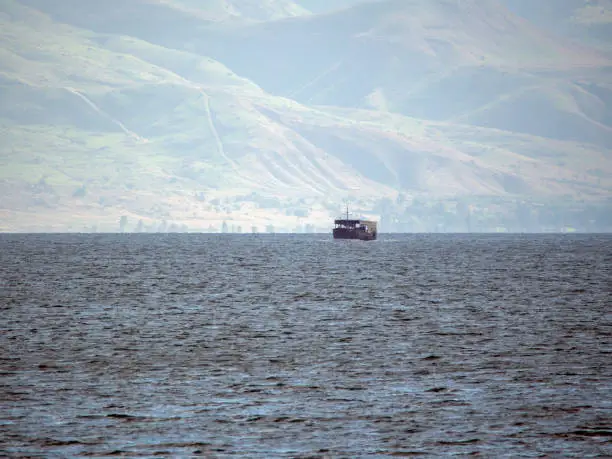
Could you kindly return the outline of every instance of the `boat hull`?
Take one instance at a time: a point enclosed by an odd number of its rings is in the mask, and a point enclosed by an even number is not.
[[[361,230],[356,229],[336,228],[333,231],[333,239],[350,239],[368,241],[372,240],[376,240],[377,236],[375,232],[369,232]]]

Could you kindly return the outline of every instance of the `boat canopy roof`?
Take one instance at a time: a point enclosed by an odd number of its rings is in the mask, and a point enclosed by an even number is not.
[[[367,225],[371,227],[376,226],[377,223],[374,221],[363,220],[357,219],[336,219],[334,224],[355,225],[362,224]]]

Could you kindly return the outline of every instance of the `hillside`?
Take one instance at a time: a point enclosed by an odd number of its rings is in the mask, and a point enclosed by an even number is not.
[[[484,10],[482,25],[474,15],[448,17],[444,3],[390,2],[366,4],[324,15],[313,15],[291,1],[243,2],[168,0],[97,4],[72,1],[4,0],[0,2],[0,98],[1,157],[0,192],[4,197],[0,211],[2,230],[85,229],[116,230],[121,215],[152,229],[168,221],[200,230],[228,221],[243,227],[272,225],[289,230],[308,222],[325,228],[345,198],[350,198],[357,211],[381,215],[380,201],[401,195],[430,201],[500,199],[551,202],[570,199],[597,203],[611,195],[612,161],[610,154],[610,87],[606,60],[596,51],[557,42],[503,10]],[[498,28],[526,27],[518,39],[502,38],[487,42]],[[399,26],[398,10],[412,27]],[[349,52],[339,65],[328,68],[344,52]]]
[[[306,9],[314,13],[326,13],[332,11],[344,9],[355,5],[360,3],[364,3],[371,0],[296,0],[296,3]]]
[[[300,17],[229,30],[215,40],[199,44],[203,52],[224,60],[234,71],[254,81],[268,91],[293,98],[301,103],[387,110],[413,117],[442,121],[460,120],[481,126],[549,137],[593,143],[607,147],[612,146],[610,83],[611,61],[604,55],[569,41],[563,42],[513,15],[493,1],[446,1],[408,0],[362,3],[351,8],[324,15]],[[568,133],[564,126],[575,123],[577,132]],[[534,100],[531,94],[539,94],[543,89],[549,93]],[[524,113],[534,113],[533,119],[525,120]],[[261,66],[256,62],[269,62],[273,65]],[[552,85],[557,91],[547,91]]]
[[[518,16],[527,19],[535,25],[553,33],[598,47],[608,52],[612,52],[612,0],[496,0]],[[296,0],[297,4],[314,13],[326,13],[344,9],[361,4],[380,0]]]
[[[86,3],[78,0],[58,0],[51,3],[43,0],[20,0],[20,4],[38,9],[51,15],[54,19],[77,25],[86,26],[93,29],[129,26],[135,34],[160,24],[162,31],[164,22],[168,27],[180,23],[202,26],[202,22],[251,21],[269,20],[308,14],[307,10],[291,0],[137,0],[130,2],[111,0],[98,4],[91,2]],[[147,19],[139,24],[138,17]]]
[[[595,45],[608,52],[612,52],[612,0],[540,0],[536,2],[528,0],[501,0],[509,9],[520,16],[528,19],[537,25],[560,35],[590,44]]]

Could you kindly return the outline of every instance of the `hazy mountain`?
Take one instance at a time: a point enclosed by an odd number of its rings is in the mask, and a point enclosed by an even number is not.
[[[165,220],[202,228],[228,220],[262,226],[270,223],[292,229],[300,220],[325,226],[347,196],[359,211],[380,214],[382,198],[398,199],[393,212],[401,210],[405,200],[476,200],[597,202],[610,196],[612,171],[609,60],[596,49],[559,40],[492,2],[446,1],[417,0],[368,2],[325,14],[309,14],[305,2],[194,1],[180,0],[90,3],[73,0],[0,0],[0,94],[1,158],[0,192],[3,196],[3,229],[90,227],[116,229],[120,214],[153,225]]]
[[[513,15],[494,1],[454,0],[403,0],[363,3],[348,9],[320,16],[308,16],[233,29],[216,40],[216,47],[209,40],[199,48],[218,58],[235,71],[261,85],[265,90],[293,98],[302,103],[388,110],[410,116],[442,121],[457,121],[555,138],[589,142],[608,147],[612,145],[612,130],[610,126],[610,59],[594,50],[549,35]],[[575,123],[575,129],[568,130],[566,125]],[[265,67],[257,62],[270,62]]]
[[[127,2],[116,0],[109,0],[103,3],[84,2],[77,0],[59,0],[52,2],[41,0],[21,0],[20,4],[37,8],[49,14],[54,18],[75,24],[88,25],[93,28],[129,25],[136,32],[159,24],[161,33],[165,33],[167,28],[174,28],[181,21],[205,21],[224,22],[230,20],[240,20],[247,21],[276,19],[307,14],[307,10],[291,0],[138,0]]]
[[[325,13],[342,9],[353,6],[360,3],[379,1],[377,0],[295,0],[297,4],[302,6],[312,12],[317,13]]]
[[[612,0],[540,0],[536,1],[524,0],[501,0],[505,5],[512,11],[538,25],[556,33],[601,46],[608,51],[612,51]]]

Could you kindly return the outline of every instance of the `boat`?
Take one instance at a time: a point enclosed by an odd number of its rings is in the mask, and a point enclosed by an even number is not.
[[[358,219],[350,219],[349,216],[348,207],[347,206],[346,218],[337,219],[334,221],[333,236],[334,239],[353,239],[367,241],[376,240],[377,236],[377,222],[375,221]]]

